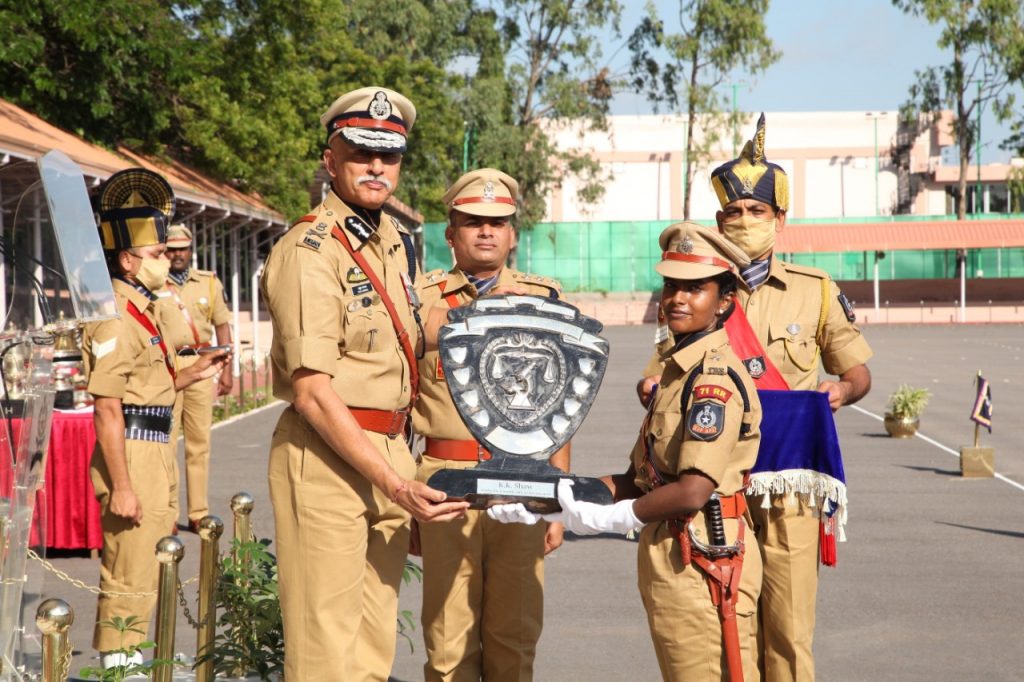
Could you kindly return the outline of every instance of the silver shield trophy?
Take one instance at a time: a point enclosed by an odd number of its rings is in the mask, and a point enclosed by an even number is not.
[[[577,477],[552,467],[546,460],[573,437],[592,405],[607,367],[609,343],[598,335],[603,325],[565,302],[533,296],[507,295],[482,298],[449,312],[449,323],[440,329],[438,343],[443,372],[457,410],[473,436],[492,456],[471,469],[445,469],[434,474],[427,484],[447,493],[450,498],[469,500],[475,510],[506,502],[521,502],[531,511],[546,513],[560,510],[555,489],[560,478],[573,479],[575,498],[602,504],[613,502],[608,488],[598,479]]]

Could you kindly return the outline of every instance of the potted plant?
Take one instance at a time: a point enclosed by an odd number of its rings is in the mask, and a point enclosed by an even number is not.
[[[919,418],[927,404],[931,393],[925,388],[915,388],[903,383],[889,397],[884,422],[886,430],[891,437],[898,438],[909,438],[915,434],[919,425]]]

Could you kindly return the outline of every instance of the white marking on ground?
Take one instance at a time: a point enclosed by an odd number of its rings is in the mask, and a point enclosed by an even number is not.
[[[959,452],[929,437],[917,432],[914,437],[920,438],[926,442],[958,458],[959,460]],[[1024,492],[1024,484],[1019,483],[995,471],[994,477]],[[884,418],[863,408],[852,404],[851,408],[884,423]]]

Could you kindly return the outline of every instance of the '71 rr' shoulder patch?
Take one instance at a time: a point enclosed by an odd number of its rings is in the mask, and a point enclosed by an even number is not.
[[[700,385],[693,388],[694,400],[711,399],[726,403],[730,399],[732,392],[720,386],[714,385]]]
[[[713,401],[706,401],[702,402],[695,402],[691,407],[687,422],[687,428],[691,436],[698,440],[705,441],[713,441],[721,434],[724,426],[725,408],[723,404]]]

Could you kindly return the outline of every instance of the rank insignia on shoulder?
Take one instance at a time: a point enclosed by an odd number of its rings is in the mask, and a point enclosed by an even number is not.
[[[712,401],[694,402],[691,407],[687,421],[687,429],[691,436],[698,440],[705,441],[714,441],[721,433],[724,427],[725,405]]]
[[[303,238],[302,243],[303,244],[311,249],[319,251],[321,247],[321,240],[317,237],[307,235]]]
[[[693,392],[695,400],[709,399],[713,400],[717,400],[724,403],[730,399],[732,392],[721,386],[706,384],[694,387]]]
[[[749,375],[754,379],[758,379],[765,375],[766,369],[763,356],[755,356],[744,360],[743,363],[746,368]]]
[[[854,306],[845,295],[844,293],[840,292],[838,296],[838,300],[845,313],[846,318],[850,323],[854,323],[856,320],[856,316]]]

